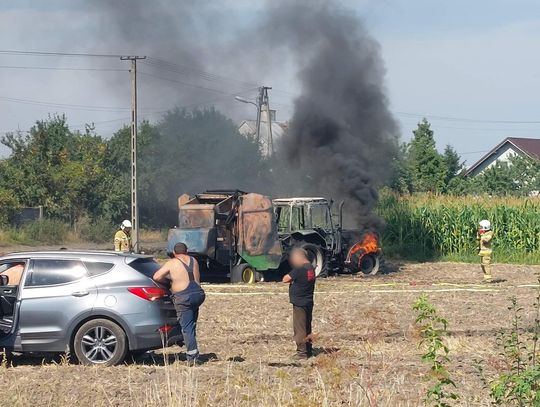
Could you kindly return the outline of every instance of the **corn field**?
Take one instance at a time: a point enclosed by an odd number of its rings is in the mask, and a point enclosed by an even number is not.
[[[494,233],[494,257],[496,261],[518,261],[525,258],[540,258],[540,198],[504,198],[468,196],[464,197],[456,197],[428,195],[405,197],[384,193],[379,200],[378,212],[387,223],[383,235],[383,247],[386,252],[406,259],[469,258],[477,253],[477,242],[476,238],[478,222],[483,219],[491,220]]]

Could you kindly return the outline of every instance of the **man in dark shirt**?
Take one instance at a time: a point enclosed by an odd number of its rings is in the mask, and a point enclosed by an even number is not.
[[[309,261],[307,252],[301,248],[293,248],[289,255],[289,259],[292,269],[290,273],[284,276],[282,281],[289,284],[289,294],[290,302],[293,306],[293,325],[294,337],[297,347],[297,358],[308,358],[312,356],[312,345],[310,336],[312,332],[312,314],[314,301],[313,300],[316,276],[313,265]]]

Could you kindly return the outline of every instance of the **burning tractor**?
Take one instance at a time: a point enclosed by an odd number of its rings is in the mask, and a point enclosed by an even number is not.
[[[333,202],[323,198],[294,198],[274,199],[274,204],[279,234],[283,249],[286,253],[294,246],[300,246],[308,252],[315,267],[316,276],[325,276],[336,273],[361,273],[373,275],[379,271],[381,249],[380,249],[377,235],[373,232],[366,232],[359,230],[346,230],[342,229],[343,217],[343,201],[339,206],[336,213],[332,212]]]
[[[260,194],[237,191],[209,191],[190,197],[184,195],[179,198],[179,208],[178,227],[169,230],[167,252],[171,254],[176,243],[185,242],[191,254],[199,260],[202,273],[228,275],[231,282],[253,283],[264,280],[265,276],[276,273],[283,274],[288,271],[287,259],[289,250],[295,246],[303,247],[308,253],[318,276],[326,276],[335,273],[355,273],[376,274],[379,268],[380,249],[377,236],[372,232],[363,233],[358,230],[345,230],[341,229],[343,204],[339,205],[338,214],[332,214],[332,202],[322,198],[293,198],[272,200]]]

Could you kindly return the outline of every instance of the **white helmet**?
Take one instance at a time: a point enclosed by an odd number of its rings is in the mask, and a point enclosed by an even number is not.
[[[479,223],[481,229],[486,231],[491,229],[491,224],[489,220],[481,220]]]
[[[121,224],[121,229],[130,228],[132,228],[132,223],[128,220],[124,220]]]

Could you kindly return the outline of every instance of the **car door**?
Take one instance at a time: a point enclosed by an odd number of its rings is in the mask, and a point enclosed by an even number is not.
[[[0,290],[0,337],[4,337],[14,331],[13,327],[16,325],[19,305],[18,300],[20,280],[27,265],[27,259],[12,259],[0,262]]]
[[[82,262],[78,259],[36,258],[31,260],[27,271],[21,296],[19,324],[19,332],[23,351],[64,351],[69,343],[69,333],[67,329],[74,320],[80,320],[90,315],[97,296],[97,291]]]

